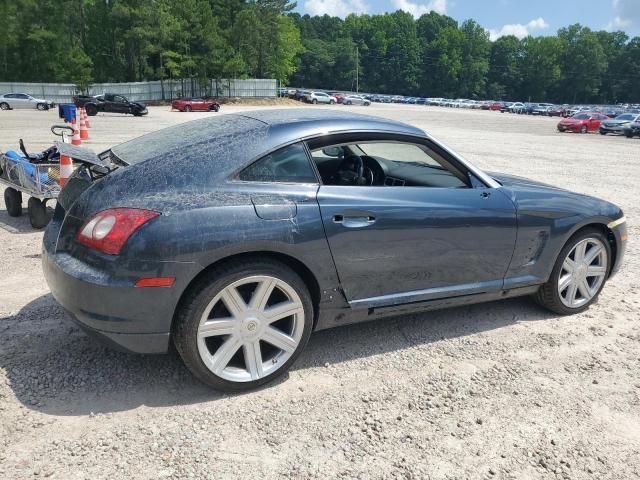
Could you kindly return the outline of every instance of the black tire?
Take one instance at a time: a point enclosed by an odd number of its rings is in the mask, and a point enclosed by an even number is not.
[[[84,107],[86,112],[88,116],[96,116],[98,112],[97,106],[93,104],[86,104]]]
[[[628,138],[633,138],[634,136],[633,134],[629,133],[625,133],[625,136]]]
[[[9,216],[14,217],[18,217],[22,215],[22,196],[21,192],[13,188],[9,187],[4,190],[4,200],[7,212]]]
[[[30,223],[33,228],[37,229],[41,229],[45,227],[49,222],[49,218],[47,214],[46,207],[45,203],[37,198],[31,197],[28,201],[28,211]]]
[[[255,258],[227,263],[213,270],[191,287],[182,300],[176,316],[173,332],[173,341],[187,368],[203,383],[216,389],[226,391],[243,391],[253,389],[265,384],[284,374],[298,357],[308,342],[313,326],[314,310],[310,294],[303,280],[292,269],[281,263],[273,260]],[[197,333],[201,318],[210,302],[218,293],[234,282],[247,277],[256,275],[268,275],[283,280],[295,290],[302,302],[304,313],[304,324],[302,336],[296,349],[288,360],[276,371],[260,379],[244,382],[235,382],[222,378],[208,369],[199,354],[197,343]]]
[[[188,105],[185,106],[183,111],[188,113],[192,111],[192,107]]]
[[[607,132],[602,130],[600,130],[599,133],[604,136],[605,135],[607,135]]]
[[[312,104],[317,104],[318,103],[317,99],[313,99],[312,102]]]
[[[580,130],[580,133],[583,134],[587,134],[588,132],[588,127],[585,125],[583,125]]]
[[[352,102],[350,101],[345,102],[346,105],[352,105]]]
[[[5,102],[1,102],[3,103],[0,103],[0,110],[9,110],[11,109],[9,105]]]
[[[213,112],[218,112],[220,109],[220,105],[216,105],[218,104],[211,106],[211,110],[215,111]]]
[[[38,103],[36,106],[37,110],[43,111],[48,110],[48,106],[47,105],[42,103]]]
[[[335,101],[331,100],[330,101],[330,105],[334,105],[335,103]]]
[[[578,232],[570,238],[563,248],[558,256],[549,280],[543,285],[540,288],[533,298],[537,303],[555,313],[562,315],[570,315],[579,313],[589,308],[592,304],[596,302],[608,278],[611,268],[612,257],[611,252],[611,248],[607,238],[600,230],[593,228],[588,228]],[[558,289],[558,283],[563,264],[567,256],[578,243],[587,238],[596,238],[602,242],[605,247],[607,256],[607,265],[608,271],[602,284],[591,300],[579,307],[575,308],[571,308],[567,306],[561,301]]]

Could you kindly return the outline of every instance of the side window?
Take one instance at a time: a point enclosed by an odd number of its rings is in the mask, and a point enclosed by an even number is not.
[[[345,144],[311,147],[312,157],[325,185],[362,186],[403,187],[466,188],[471,186],[467,175],[454,166],[441,154],[426,145],[396,141],[364,141]]]
[[[295,144],[283,148],[272,153],[255,162],[243,170],[238,176],[239,179],[245,181],[268,182],[297,183],[317,183],[317,179],[313,171],[303,144]]]

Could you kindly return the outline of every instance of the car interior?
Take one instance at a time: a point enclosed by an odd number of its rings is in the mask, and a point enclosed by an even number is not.
[[[423,145],[387,141],[381,142],[366,142],[335,145],[311,150],[311,154],[324,185],[428,187],[449,188],[465,188],[470,187],[468,176],[456,168],[435,151]]]

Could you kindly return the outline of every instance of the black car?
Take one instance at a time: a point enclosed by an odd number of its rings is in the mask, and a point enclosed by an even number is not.
[[[43,240],[42,266],[53,296],[87,332],[125,350],[141,353],[165,353],[173,341],[188,368],[205,383],[221,389],[241,390],[261,385],[284,373],[300,354],[313,331],[410,312],[530,295],[553,312],[565,315],[583,311],[596,300],[607,279],[617,271],[625,253],[627,233],[623,212],[611,203],[522,178],[484,172],[415,127],[390,120],[325,109],[290,109],[257,111],[206,118],[154,132],[103,152],[94,166],[81,166],[64,187]]]
[[[88,116],[94,116],[101,112],[130,114],[136,116],[146,115],[148,112],[146,105],[140,102],[131,102],[125,96],[117,94],[108,94],[93,96],[80,96],[74,97],[74,102],[77,107],[85,107]]]

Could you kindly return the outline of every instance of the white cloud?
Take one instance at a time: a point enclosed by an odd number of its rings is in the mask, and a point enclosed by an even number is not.
[[[520,39],[525,38],[533,32],[548,29],[550,25],[541,17],[532,20],[525,25],[521,24],[509,24],[505,25],[499,30],[489,29],[490,37],[493,42],[502,36],[513,35]]]
[[[640,2],[637,0],[612,0],[612,5],[614,17],[607,26],[607,30],[626,30],[636,28],[640,28]]]
[[[312,16],[326,14],[343,18],[351,13],[360,14],[366,13],[368,10],[368,5],[362,0],[306,0],[304,6],[307,13]]]
[[[392,0],[392,3],[396,9],[405,11],[406,12],[417,18],[424,14],[427,14],[432,11],[441,14],[445,14],[447,9],[447,0],[432,0],[427,3],[414,3],[409,0]]]

